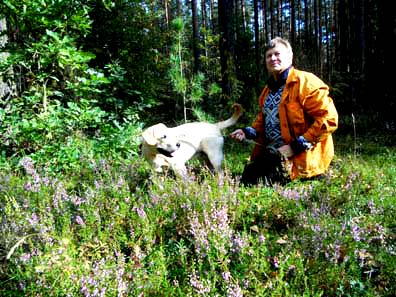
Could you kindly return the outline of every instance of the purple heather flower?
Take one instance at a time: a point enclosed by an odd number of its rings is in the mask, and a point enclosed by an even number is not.
[[[363,231],[358,225],[354,224],[351,228],[351,230],[352,236],[355,241],[361,241],[362,239],[361,234],[362,236]]]
[[[20,260],[23,262],[28,262],[31,258],[32,255],[29,253],[25,253],[21,255]]]
[[[133,210],[136,211],[136,214],[137,212],[138,216],[143,218],[146,217],[146,212],[145,214],[144,207],[142,206],[140,207],[133,207]]]
[[[24,290],[26,286],[25,282],[21,281],[18,283],[18,288],[21,292],[22,291]]]
[[[31,218],[29,218],[27,219],[30,224],[30,225],[34,227],[38,225],[39,221],[39,220],[38,216],[34,213],[32,213]]]
[[[79,225],[85,225],[85,223],[82,218],[78,215],[77,214],[75,221],[76,219],[76,223]]]
[[[210,286],[210,281],[206,281],[207,285],[206,287],[199,278],[199,277],[194,274],[190,278],[190,284],[198,294],[203,295],[205,295],[211,291]]]
[[[27,174],[32,175],[36,174],[36,171],[34,167],[34,163],[32,159],[29,157],[25,157],[21,159],[19,163],[25,170]]]
[[[94,182],[95,188],[96,190],[100,190],[101,189],[103,185],[102,186],[102,182],[95,180]]]
[[[232,252],[236,253],[240,253],[242,250],[247,244],[242,237],[238,234],[237,234],[233,237],[232,242]]]
[[[238,284],[230,284],[227,289],[227,296],[230,297],[243,297],[243,294],[241,289]]]
[[[226,282],[228,283],[230,281],[231,277],[231,273],[228,271],[224,272],[222,272],[222,276],[225,281]]]

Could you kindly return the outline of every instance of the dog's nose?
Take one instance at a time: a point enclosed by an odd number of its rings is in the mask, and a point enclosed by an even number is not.
[[[176,143],[176,147],[179,148],[180,147],[180,143]]]

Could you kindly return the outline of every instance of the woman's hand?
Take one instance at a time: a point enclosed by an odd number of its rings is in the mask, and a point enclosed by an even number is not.
[[[242,141],[246,139],[246,136],[242,129],[238,129],[234,131],[235,132],[230,133],[230,137],[237,140]]]
[[[279,146],[278,150],[281,155],[287,158],[293,157],[294,153],[290,145],[284,145],[280,147]]]

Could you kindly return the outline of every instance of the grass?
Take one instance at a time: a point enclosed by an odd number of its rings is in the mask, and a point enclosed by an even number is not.
[[[111,160],[85,160],[80,168],[54,175],[41,164],[35,163],[27,157],[21,159],[18,170],[3,170],[0,174],[0,258],[0,296],[316,296],[393,296],[396,292],[395,219],[396,160],[395,135],[381,135],[373,132],[357,138],[341,133],[335,135],[336,157],[325,179],[318,181],[294,182],[284,186],[243,188],[237,180],[251,148],[226,140],[225,173],[223,177],[213,177],[206,171],[201,171],[191,162],[194,174],[186,181],[152,175],[146,162],[138,158],[119,163]]]

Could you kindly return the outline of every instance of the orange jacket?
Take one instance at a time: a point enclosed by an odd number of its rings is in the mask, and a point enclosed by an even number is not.
[[[291,180],[300,177],[311,177],[325,172],[330,164],[334,156],[334,148],[332,134],[338,127],[338,114],[334,105],[333,101],[329,96],[329,88],[325,83],[312,73],[301,71],[291,67],[288,76],[279,106],[279,114],[282,139],[288,144],[299,136],[303,136],[308,141],[313,144],[313,148],[290,158],[291,167],[290,172]],[[258,143],[254,148],[250,158],[253,161],[265,146],[264,134],[264,118],[262,110],[266,99],[269,93],[269,89],[267,85],[263,90],[259,98],[260,111],[257,116],[252,125],[259,134]]]

